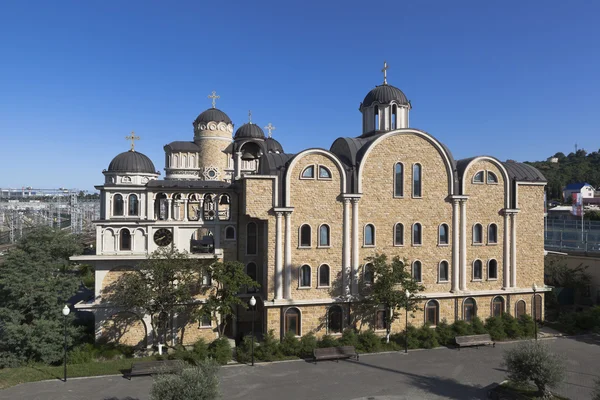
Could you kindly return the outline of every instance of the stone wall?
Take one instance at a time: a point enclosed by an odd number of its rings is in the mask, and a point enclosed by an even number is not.
[[[516,217],[517,239],[517,287],[530,288],[535,283],[539,286],[543,285],[544,281],[544,210],[543,206],[544,196],[544,186],[540,185],[528,185],[520,184],[518,187],[518,201],[517,206],[520,210]]]

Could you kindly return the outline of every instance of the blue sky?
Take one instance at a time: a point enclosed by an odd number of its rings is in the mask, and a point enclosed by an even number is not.
[[[164,145],[174,140],[193,140],[192,120],[212,104],[207,97],[214,89],[221,97],[216,106],[226,112],[239,128],[245,121],[251,108],[254,122],[264,126],[271,121],[277,128],[274,134],[288,153],[311,147],[328,148],[338,136],[360,136],[361,116],[357,108],[368,91],[382,82],[381,70],[384,59],[389,63],[388,82],[404,91],[413,104],[410,126],[428,131],[450,147],[456,159],[483,154],[520,161],[544,159],[558,151],[572,152],[576,143],[590,152],[600,148],[597,124],[597,94],[600,90],[599,14],[600,3],[588,1],[374,1],[173,1],[4,1],[0,3],[0,158],[3,162],[0,187],[65,187],[89,190],[103,181],[102,171],[114,156],[130,147],[124,137],[134,130],[141,138],[135,148],[152,158],[158,170],[164,169]]]

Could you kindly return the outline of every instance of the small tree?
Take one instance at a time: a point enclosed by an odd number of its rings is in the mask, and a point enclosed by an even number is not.
[[[536,386],[538,390],[538,394],[544,398],[551,398],[549,387],[555,388],[564,380],[565,370],[562,360],[559,356],[549,351],[548,347],[540,342],[534,341],[521,342],[516,348],[508,349],[504,354],[504,363],[508,371],[508,378],[512,381],[518,383],[524,383],[533,382]]]
[[[416,282],[413,278],[406,261],[397,256],[392,259],[391,263],[387,263],[387,256],[384,254],[376,254],[375,256],[366,258],[367,262],[372,265],[374,278],[372,284],[364,289],[365,295],[363,303],[373,308],[383,305],[385,308],[386,338],[386,342],[389,343],[391,328],[392,324],[400,317],[400,313],[394,311],[398,309],[403,309],[407,312],[415,311],[418,307],[419,297],[417,293],[424,290],[424,286]],[[406,295],[406,289],[410,294],[409,298]]]
[[[171,373],[160,374],[155,377],[152,386],[150,395],[152,400],[211,400],[221,398],[219,387],[219,379],[218,375],[219,365],[213,360],[208,359],[197,362],[197,366],[193,367],[185,368],[183,363],[175,373]]]

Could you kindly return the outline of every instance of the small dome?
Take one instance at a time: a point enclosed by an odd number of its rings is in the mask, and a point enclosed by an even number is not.
[[[265,135],[263,130],[257,125],[253,123],[246,123],[237,130],[233,139],[252,138],[261,139],[265,139]]]
[[[367,94],[362,103],[360,107],[370,107],[373,103],[388,104],[394,101],[401,105],[408,105],[409,102],[404,93],[399,89],[390,85],[384,84],[376,87]]]
[[[144,154],[130,150],[131,151],[124,152],[116,156],[110,163],[107,172],[119,172],[142,173],[147,173],[156,174],[156,170],[154,165],[150,159]]]
[[[269,153],[284,153],[283,149],[280,143],[276,140],[270,137],[270,138],[265,139],[265,146],[268,154]]]
[[[194,122],[194,125],[197,125],[201,123],[216,122],[224,122],[228,124],[232,124],[231,119],[222,111],[218,109],[214,108],[210,108],[199,115]]]

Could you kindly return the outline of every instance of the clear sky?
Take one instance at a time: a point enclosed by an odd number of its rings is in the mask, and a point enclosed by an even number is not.
[[[149,156],[161,172],[164,167],[164,145],[174,140],[193,140],[192,120],[212,103],[207,97],[214,89],[221,96],[216,105],[231,117],[237,128],[247,121],[248,109],[252,110],[254,122],[264,126],[271,121],[277,128],[274,135],[290,153],[311,147],[328,148],[337,137],[361,135],[360,103],[371,88],[382,83],[383,60],[389,62],[388,82],[400,88],[412,102],[411,127],[428,131],[450,147],[456,159],[483,154],[520,161],[544,159],[558,151],[572,152],[576,143],[590,152],[600,148],[598,97],[600,90],[600,2],[594,1],[327,1],[31,1],[3,0],[0,6],[0,187],[75,188],[89,190],[104,181],[101,172],[115,155],[130,148],[124,137],[134,130],[141,138],[135,149]]]

